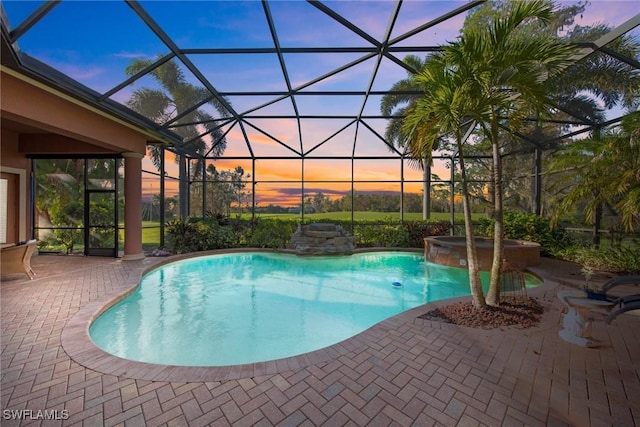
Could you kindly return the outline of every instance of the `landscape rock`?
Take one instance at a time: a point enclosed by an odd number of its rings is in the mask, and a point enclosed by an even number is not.
[[[298,255],[312,255],[316,256],[329,255],[349,255],[353,253],[357,239],[345,231],[341,226],[331,223],[311,223],[303,226],[299,225],[288,246],[289,249],[294,249]]]

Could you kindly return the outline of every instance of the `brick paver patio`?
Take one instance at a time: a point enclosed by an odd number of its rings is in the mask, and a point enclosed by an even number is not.
[[[184,379],[171,370],[159,368],[156,374],[172,381],[152,380],[154,373],[111,362],[82,361],[82,354],[92,354],[93,349],[81,347],[75,337],[78,318],[134,286],[143,270],[160,261],[153,258],[128,263],[116,259],[39,255],[31,262],[38,276],[32,282],[19,276],[3,277],[0,290],[2,329],[1,389],[2,425],[122,426],[237,426],[448,425],[516,425],[629,426],[640,425],[640,316],[623,315],[607,326],[599,314],[594,320],[594,334],[604,345],[591,350],[567,343],[557,336],[563,313],[556,292],[570,287],[577,268],[572,265],[546,259],[537,272],[545,277],[545,285],[529,294],[538,297],[546,309],[541,326],[529,329],[476,330],[416,318],[428,309],[424,306],[389,319],[341,345],[308,356],[256,366],[232,368],[224,372],[201,369],[201,379],[192,371]],[[65,418],[44,421],[46,417]],[[27,420],[11,419],[19,415]]]

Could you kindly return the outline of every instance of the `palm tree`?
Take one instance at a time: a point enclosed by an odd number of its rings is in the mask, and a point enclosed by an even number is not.
[[[619,166],[620,179],[613,179],[608,182],[612,185],[612,193],[619,197],[616,206],[621,216],[626,229],[631,231],[640,226],[640,112],[635,112],[624,117],[622,121],[622,134],[612,138],[611,150],[618,154],[619,160],[614,163]]]
[[[550,169],[551,173],[563,176],[570,174],[572,179],[560,179],[556,181],[554,190],[560,194],[562,199],[554,216],[555,221],[576,205],[583,203],[585,217],[593,222],[600,206],[604,205],[621,217],[625,230],[632,232],[640,226],[640,111],[625,115],[618,129],[568,144],[555,154]]]
[[[637,100],[637,89],[640,85],[640,75],[632,65],[619,60],[602,50],[598,50],[572,65],[547,82],[551,97],[559,108],[552,112],[552,118],[560,120],[575,120],[579,118],[588,123],[602,123],[605,119],[603,109],[621,103],[627,107],[632,107]],[[585,43],[592,42],[609,33],[613,29],[603,24],[584,26],[576,25],[576,18],[582,14],[588,6],[587,1],[574,4],[558,4],[549,23],[543,27],[536,22],[522,24],[519,30],[537,36],[542,32],[553,35],[564,43]],[[503,170],[505,185],[512,176],[513,183],[509,191],[515,203],[519,201],[524,209],[528,209],[525,200],[531,196],[530,192],[517,177],[524,178],[522,171],[522,162],[531,160],[533,150],[546,150],[556,143],[550,142],[536,146],[515,137],[510,146],[509,154],[514,166],[513,171]],[[483,3],[465,18],[463,33],[477,27],[482,28],[487,27],[494,20],[505,13],[512,0],[494,0]],[[531,141],[555,141],[555,138],[569,132],[568,126],[556,123],[549,122],[540,126],[532,125],[527,129],[520,129],[519,133]],[[607,44],[607,49],[637,61],[640,50],[640,41],[624,35]]]
[[[428,57],[422,59],[414,55],[407,55],[403,60],[407,67],[407,78],[396,82],[387,93],[382,97],[380,108],[382,114],[386,116],[395,116],[389,120],[385,132],[385,139],[390,142],[394,143],[399,148],[404,149],[405,140],[402,133],[403,118],[407,113],[409,108],[414,105],[423,95],[421,92],[421,85],[417,83],[415,78],[417,73],[423,69],[428,61]]]
[[[552,4],[543,0],[509,3],[503,16],[494,17],[488,26],[469,28],[458,42],[460,51],[465,53],[458,59],[472,62],[475,69],[467,83],[475,88],[470,91],[483,100],[481,107],[473,112],[492,147],[492,175],[494,210],[494,250],[490,284],[487,299],[488,305],[499,305],[501,274],[504,249],[503,200],[500,130],[500,117],[508,117],[510,129],[516,129],[523,123],[523,119],[534,114],[544,116],[548,109],[546,81],[569,65],[573,48],[541,32],[534,33],[523,30],[534,20],[545,26],[553,15]]]
[[[486,306],[481,284],[472,221],[464,158],[463,123],[468,119],[469,113],[477,108],[477,98],[468,92],[469,86],[465,83],[467,66],[449,62],[462,52],[457,51],[457,46],[453,45],[444,48],[444,52],[435,54],[428,58],[423,68],[415,77],[415,82],[425,95],[407,107],[407,113],[400,130],[401,142],[408,150],[415,161],[429,163],[435,146],[442,136],[453,134],[458,152],[461,171],[461,181],[467,252],[467,262],[473,305],[479,308]]]
[[[179,165],[179,206],[182,218],[188,216],[189,177],[187,171],[187,157],[195,157],[199,159],[194,170],[194,177],[203,170],[203,158],[207,145],[201,135],[210,133],[212,140],[211,155],[218,158],[226,149],[226,141],[223,134],[210,114],[200,108],[189,111],[189,109],[206,99],[222,116],[230,114],[221,101],[203,87],[195,86],[187,81],[184,74],[176,62],[172,60],[164,63],[149,72],[161,88],[137,88],[126,103],[129,107],[161,125],[175,119],[172,125],[176,133],[183,138],[183,143],[176,147],[176,161]],[[126,67],[126,75],[133,76],[153,65],[155,61],[148,59],[135,59]],[[163,149],[153,145],[150,151],[155,166],[160,170],[160,157]]]
[[[422,59],[414,55],[407,55],[403,60],[407,68],[407,78],[396,82],[391,88],[387,94],[382,97],[380,107],[382,115],[389,116],[395,116],[389,120],[385,132],[385,138],[390,144],[389,149],[394,152],[396,148],[405,151],[405,141],[402,135],[402,126],[404,118],[408,112],[423,95],[420,92],[420,86],[415,79],[416,73],[424,68],[428,57],[424,59]],[[430,215],[431,169],[431,161],[424,160],[423,162],[416,165],[423,168],[423,219],[429,219]],[[437,142],[433,149],[437,149]]]
[[[573,120],[579,118],[587,123],[601,123],[606,119],[603,108],[610,108],[616,104],[621,104],[632,110],[637,106],[640,83],[640,73],[629,63],[614,57],[611,52],[636,60],[640,51],[640,42],[624,35],[608,43],[606,47],[609,51],[599,50],[573,64],[546,82],[551,97],[558,108],[551,113],[553,120]],[[536,146],[522,141],[515,137],[508,143],[512,169],[503,170],[503,185],[511,184],[507,191],[503,187],[503,195],[509,195],[510,199],[503,199],[503,203],[519,204],[524,209],[528,209],[526,201],[534,194],[523,185],[522,179],[530,179],[530,175],[522,173],[522,162],[532,160],[535,172],[540,174],[539,165],[533,157],[534,149],[540,156],[551,157],[543,153],[557,144],[555,138],[569,131],[567,125],[549,122],[541,126],[537,124],[518,131],[530,141],[544,141]],[[543,27],[537,22],[523,23],[518,30],[537,38],[542,33],[549,34],[566,43],[590,42],[599,39],[613,30],[606,25],[600,24],[584,27],[575,24],[575,18],[583,13],[588,4],[584,2],[572,5],[562,5],[555,11],[549,23]],[[511,2],[504,0],[496,0],[484,3],[466,18],[464,32],[476,27],[483,28],[507,10]],[[553,211],[554,205],[548,205],[552,198],[545,198],[544,207],[538,204],[534,205],[536,212]],[[543,184],[550,192],[549,179],[544,182],[537,181],[536,185]],[[594,230],[601,228],[598,221],[594,221]],[[490,201],[493,206],[493,191],[490,191]],[[487,171],[492,173],[491,168],[487,166]]]
[[[596,51],[582,60],[577,62],[551,81],[556,102],[562,105],[575,99],[584,105],[585,115],[588,119],[601,119],[601,108],[594,99],[595,98],[607,109],[619,104],[631,109],[637,108],[640,83],[640,74],[634,66],[617,59],[602,51]],[[627,35],[623,35],[607,44],[606,48],[628,58],[637,61],[640,54],[640,40]],[[578,27],[564,38],[565,42],[574,43],[586,42],[596,40],[610,32],[611,28],[602,24],[586,27]],[[594,109],[596,113],[590,114]]]

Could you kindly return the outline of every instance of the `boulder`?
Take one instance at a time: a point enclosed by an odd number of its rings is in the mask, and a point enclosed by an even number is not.
[[[313,255],[317,256],[328,255],[349,255],[353,253],[357,239],[345,231],[341,226],[330,223],[313,223],[302,226],[299,225],[288,246],[289,249],[294,249],[298,255]]]

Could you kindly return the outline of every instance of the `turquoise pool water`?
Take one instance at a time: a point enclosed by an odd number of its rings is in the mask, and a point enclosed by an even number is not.
[[[357,334],[387,318],[409,309],[432,301],[470,294],[466,270],[442,266],[424,261],[422,254],[397,252],[371,252],[342,257],[299,257],[291,255],[255,252],[214,255],[188,259],[165,265],[146,274],[135,291],[100,315],[90,327],[90,335],[95,344],[107,352],[126,359],[151,363],[192,366],[224,366],[271,360],[302,354],[334,344]],[[541,283],[533,277],[527,277],[528,287]]]

